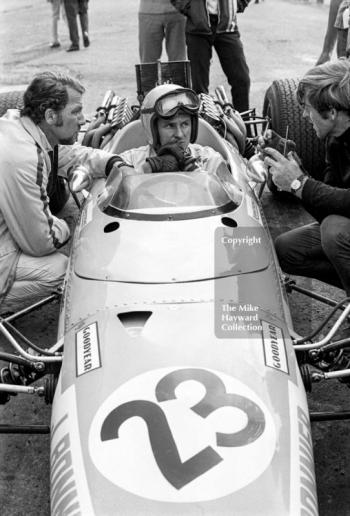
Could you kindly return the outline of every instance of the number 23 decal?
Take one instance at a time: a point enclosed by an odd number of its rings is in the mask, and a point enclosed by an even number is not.
[[[143,419],[147,426],[150,442],[154,457],[160,470],[169,483],[178,490],[220,463],[224,459],[209,445],[182,463],[170,426],[162,407],[154,402],[146,400],[135,400],[123,403],[111,411],[105,418],[102,424],[100,436],[102,441],[107,441],[119,438],[119,428],[128,418],[139,417]],[[167,374],[157,383],[155,392],[158,403],[176,399],[175,390],[183,381],[194,380],[200,382],[206,389],[204,397],[190,409],[198,415],[205,418],[222,407],[232,407],[245,412],[247,423],[243,429],[233,433],[226,433],[216,432],[216,443],[218,447],[240,447],[250,444],[259,438],[265,429],[265,418],[263,412],[257,404],[245,396],[227,392],[224,384],[220,377],[208,370],[190,368],[173,371]]]

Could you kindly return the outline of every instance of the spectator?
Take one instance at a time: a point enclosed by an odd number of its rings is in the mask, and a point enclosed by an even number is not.
[[[328,18],[327,29],[324,39],[322,51],[316,63],[316,65],[322,64],[331,59],[331,56],[337,40],[337,29],[335,26],[338,10],[342,1],[343,0],[331,0],[330,5]]]
[[[58,35],[58,22],[60,18],[60,16],[61,4],[62,0],[47,0],[50,4],[51,2],[52,14],[52,41],[50,45],[50,48],[56,48],[60,47],[60,43]]]
[[[282,269],[287,273],[315,278],[345,290],[347,295],[350,295],[350,139],[350,62],[344,58],[311,68],[299,83],[297,94],[299,102],[304,108],[304,116],[310,118],[317,135],[326,144],[326,168],[323,182],[316,180],[304,173],[292,155],[285,157],[275,149],[265,148],[265,164],[270,167],[274,183],[281,190],[291,192],[300,199],[303,207],[317,220],[310,224],[284,233],[276,239],[276,248]]]
[[[183,14],[187,17],[186,28],[186,39],[188,56],[191,63],[191,72],[194,90],[198,93],[208,93],[210,64],[213,46],[216,50],[223,70],[231,87],[232,101],[235,109],[241,112],[249,110],[249,96],[250,82],[249,73],[237,24],[236,11],[231,7],[235,4],[230,0],[171,0],[172,4]],[[250,0],[237,0],[238,12],[243,12]]]
[[[337,30],[337,56],[338,58],[346,56],[347,42],[349,23],[349,14],[350,0],[343,0],[340,5],[338,11],[335,23],[335,27]]]
[[[139,42],[139,53],[141,63],[155,62],[161,58],[163,41],[165,39],[165,47],[169,61],[178,61],[186,59],[185,24],[185,17],[182,15],[171,5],[170,0],[140,0],[138,18]]]
[[[43,72],[33,79],[24,95],[24,107],[20,113],[16,110],[8,110],[5,116],[0,119],[0,312],[14,311],[47,296],[63,282],[68,258],[57,250],[69,240],[70,233],[67,222],[51,214],[47,189],[51,166],[50,156],[58,144],[58,173],[66,178],[70,169],[81,163],[87,167],[89,177],[96,176],[104,176],[112,167],[117,158],[106,152],[76,145],[70,145],[76,141],[80,126],[85,122],[82,110],[82,95],[85,89],[78,81],[66,75],[49,72]],[[61,141],[69,144],[61,145]]]
[[[79,36],[77,20],[77,15],[79,15],[80,22],[84,47],[88,47],[90,44],[89,33],[88,24],[89,26],[88,17],[88,0],[64,0],[64,3],[66,14],[70,37],[71,43],[70,47],[67,50],[67,52],[76,51],[80,50],[79,41]]]

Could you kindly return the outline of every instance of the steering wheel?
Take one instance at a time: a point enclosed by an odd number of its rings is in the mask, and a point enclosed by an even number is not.
[[[192,178],[184,175],[179,172],[173,175],[170,179],[160,174],[150,176],[150,178],[137,187],[135,189],[132,194],[132,205],[138,204],[139,199],[143,196],[146,199],[151,201],[156,206],[184,206],[188,205],[192,206],[197,204],[200,205],[204,203],[202,197],[198,192],[198,186]],[[152,193],[152,188],[161,187],[164,183],[169,185],[170,194],[174,192],[173,187],[178,188],[182,187],[181,198],[174,201],[169,200],[166,195],[163,199],[161,195],[164,191]],[[142,203],[140,201],[140,208]]]

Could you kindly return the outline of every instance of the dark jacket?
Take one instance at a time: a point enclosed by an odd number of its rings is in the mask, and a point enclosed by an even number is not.
[[[209,15],[206,0],[170,0],[176,9],[187,17],[186,32],[193,34],[211,34],[211,29]],[[218,23],[216,31],[218,33],[233,32],[236,28],[236,12],[234,8],[235,0],[219,0],[219,6]],[[250,0],[237,0],[237,12],[243,12]]]
[[[324,182],[309,178],[303,187],[302,196],[302,202],[304,207],[314,218],[320,222],[329,215],[341,215],[350,218],[350,128],[338,138],[333,138],[326,142],[326,166],[324,178]]]

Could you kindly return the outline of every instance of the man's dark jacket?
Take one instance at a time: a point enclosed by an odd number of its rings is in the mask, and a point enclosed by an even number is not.
[[[211,30],[209,14],[206,0],[170,0],[172,4],[176,9],[187,17],[186,32],[193,34],[202,34],[206,35],[211,34]],[[233,0],[218,0],[218,22],[216,30],[217,33],[233,32],[236,27],[236,12],[234,12],[234,4]],[[250,0],[237,0],[237,12],[243,12]]]
[[[305,183],[302,193],[302,202],[304,207],[314,218],[320,222],[329,215],[341,215],[346,217],[350,217],[350,128],[337,138],[330,138],[326,143],[326,168],[323,182],[311,178]]]

